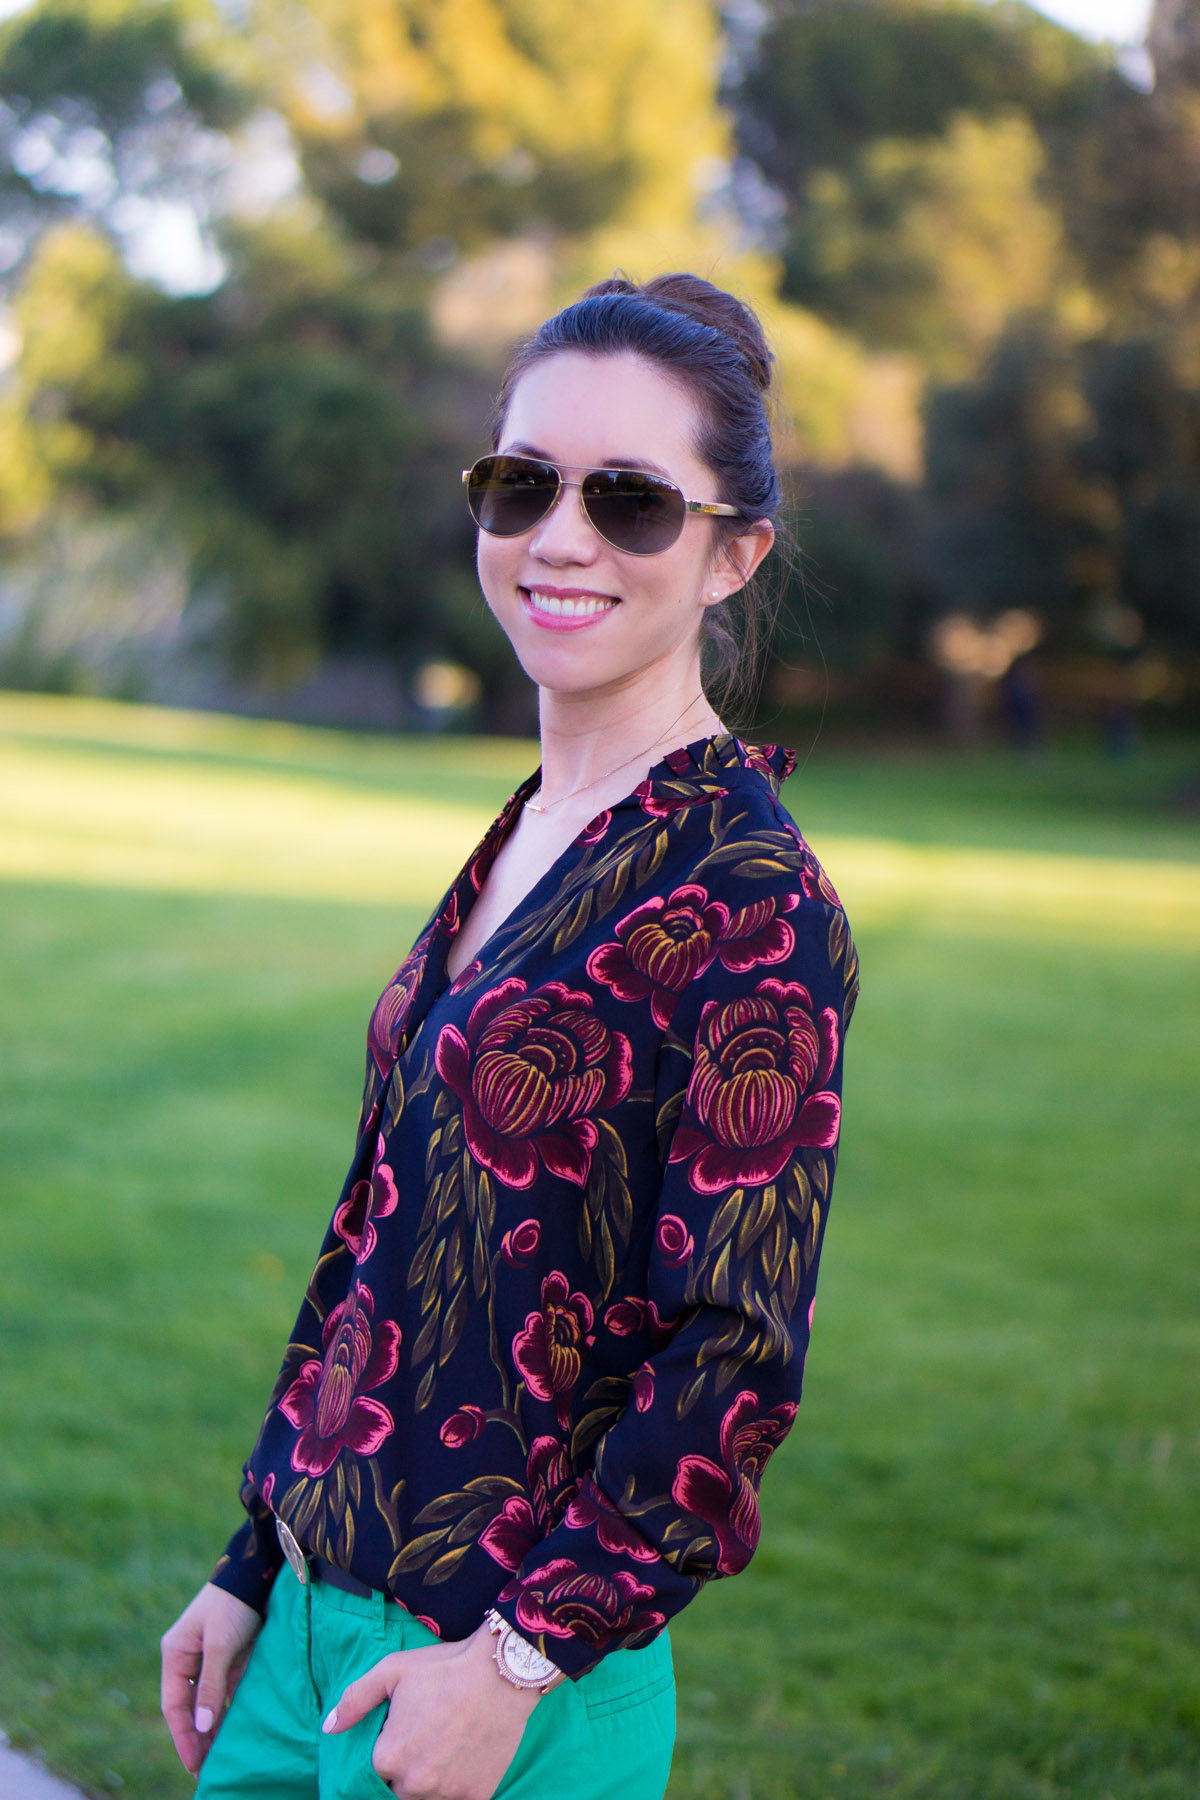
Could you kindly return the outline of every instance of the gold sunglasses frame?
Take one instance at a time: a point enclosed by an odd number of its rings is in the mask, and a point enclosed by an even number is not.
[[[628,474],[646,476],[653,480],[662,482],[680,495],[686,512],[710,516],[739,517],[739,508],[727,503],[715,503],[687,499],[677,485],[649,470],[626,468],[599,468],[571,465],[557,465],[547,459],[513,455],[511,460],[538,464],[553,469],[559,479],[559,490],[543,515],[527,529],[532,531],[553,511],[565,487],[582,487],[582,481],[566,481],[565,473],[580,475]],[[505,455],[499,451],[480,458],[468,469],[462,470],[461,481],[466,486],[480,462]],[[584,511],[590,525],[605,542],[611,544],[587,514],[586,505]],[[655,552],[641,552],[621,551],[622,554],[655,554]],[[525,533],[514,533],[514,537]]]

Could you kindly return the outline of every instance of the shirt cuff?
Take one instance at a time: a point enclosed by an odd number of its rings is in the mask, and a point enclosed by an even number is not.
[[[264,1616],[274,1579],[284,1559],[274,1529],[272,1516],[263,1507],[261,1519],[253,1511],[231,1539],[209,1579],[212,1584],[225,1590]]]

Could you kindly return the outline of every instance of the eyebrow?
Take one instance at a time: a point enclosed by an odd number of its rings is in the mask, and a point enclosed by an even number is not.
[[[611,457],[591,466],[606,469],[626,469],[643,471],[654,474],[673,484],[676,480],[669,472],[649,459],[632,457]],[[507,447],[499,453],[523,455],[553,464],[556,460],[545,450],[525,442],[520,441]]]

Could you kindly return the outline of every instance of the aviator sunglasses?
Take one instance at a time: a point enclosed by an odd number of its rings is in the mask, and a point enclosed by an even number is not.
[[[585,514],[595,530],[613,548],[633,555],[653,555],[666,551],[678,540],[689,513],[738,517],[738,509],[732,505],[689,500],[672,482],[643,470],[606,468],[590,470],[561,466],[526,456],[494,454],[482,457],[462,475],[470,511],[480,529],[497,537],[515,537],[529,531],[549,514],[565,486],[578,485]],[[582,477],[578,482],[565,482],[567,473]]]

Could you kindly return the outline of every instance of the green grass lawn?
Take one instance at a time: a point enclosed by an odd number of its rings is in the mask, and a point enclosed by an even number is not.
[[[681,1727],[670,1800],[1195,1800],[1200,1790],[1200,1242],[1195,1119],[1200,1057],[1200,852],[1193,823],[1169,806],[1196,766],[1184,752],[1154,751],[1117,770],[1076,752],[1024,767],[996,758],[813,756],[784,793],[843,889],[863,954],[863,997],[848,1045],[844,1152],[825,1255],[804,1407],[764,1486],[764,1545],[744,1576],[712,1586],[674,1627]],[[454,868],[537,755],[531,745],[367,740],[85,703],[0,697],[0,1440],[0,1724],[94,1794],[168,1800],[191,1791],[157,1720],[157,1635],[205,1575],[238,1516],[235,1484],[351,1146],[368,1009]]]

